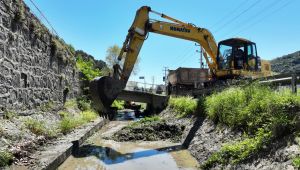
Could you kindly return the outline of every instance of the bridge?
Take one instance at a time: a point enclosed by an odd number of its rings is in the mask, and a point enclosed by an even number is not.
[[[128,101],[132,101],[144,103],[147,103],[154,112],[158,112],[163,109],[167,106],[168,98],[168,96],[155,94],[146,92],[134,91],[127,90],[123,90],[118,96],[117,99]]]

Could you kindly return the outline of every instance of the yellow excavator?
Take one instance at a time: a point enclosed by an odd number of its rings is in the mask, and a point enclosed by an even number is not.
[[[96,78],[91,82],[90,87],[92,99],[97,110],[103,112],[107,112],[109,107],[116,98],[120,92],[124,89],[133,69],[139,53],[144,41],[147,39],[149,32],[192,41],[200,44],[207,64],[209,68],[209,80],[212,82],[218,80],[222,80],[242,78],[254,78],[266,76],[270,74],[271,70],[269,62],[261,60],[257,53],[256,43],[240,38],[233,38],[222,41],[217,44],[211,32],[207,29],[198,27],[193,24],[183,22],[161,13],[156,12],[146,5],[137,10],[134,21],[128,32],[128,34],[118,57],[118,60],[125,60],[123,67],[117,64],[113,67],[113,75]],[[171,22],[152,20],[149,17],[150,12],[156,14]]]

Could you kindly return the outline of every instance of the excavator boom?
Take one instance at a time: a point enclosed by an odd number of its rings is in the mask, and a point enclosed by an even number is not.
[[[219,70],[220,66],[219,62],[220,58],[217,57],[218,53],[218,45],[210,31],[204,28],[201,28],[191,24],[180,21],[164,14],[152,11],[150,7],[144,6],[136,11],[136,15],[132,25],[128,31],[128,35],[127,35],[118,58],[120,60],[125,60],[122,68],[117,63],[114,67],[114,72],[112,77],[107,77],[98,78],[91,82],[92,97],[95,105],[98,111],[106,111],[119,94],[125,87],[133,69],[139,53],[144,42],[150,32],[191,41],[198,43],[204,51],[204,56],[210,70],[211,77],[228,76],[225,74],[233,73],[232,70]],[[171,22],[166,22],[154,20],[150,20],[149,15],[150,12],[158,15]],[[237,74],[244,73],[238,70]],[[223,58],[222,54],[218,55]]]

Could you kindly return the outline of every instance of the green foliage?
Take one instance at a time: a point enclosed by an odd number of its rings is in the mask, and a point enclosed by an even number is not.
[[[147,117],[143,118],[138,121],[136,121],[132,123],[127,126],[128,128],[132,128],[138,126],[142,126],[156,122],[160,122],[165,121],[158,116],[150,116],[152,117]]]
[[[3,167],[11,164],[13,160],[13,156],[12,153],[11,153],[8,151],[0,151],[0,167]]]
[[[300,169],[300,157],[298,156],[294,158],[292,162],[294,167],[298,169]]]
[[[48,102],[41,104],[40,108],[42,110],[40,111],[46,112],[51,111],[54,107],[54,105],[53,101],[48,101]]]
[[[83,79],[86,80],[90,81],[96,77],[101,76],[101,72],[98,68],[94,68],[94,64],[92,60],[87,61],[83,60],[83,59],[80,55],[76,57],[77,59],[76,63],[76,67],[83,73],[84,77]]]
[[[91,101],[87,99],[83,98],[78,98],[77,101],[78,108],[83,111],[91,110]]]
[[[97,118],[98,116],[98,115],[95,111],[91,110],[85,110],[87,111],[83,111],[81,114],[81,118],[85,123],[90,122]]]
[[[193,97],[171,97],[169,100],[169,107],[176,111],[177,113],[177,115],[180,119],[180,117],[184,117],[191,114],[195,113],[195,112],[197,108],[197,100],[192,98]]]
[[[120,61],[119,62],[118,57],[121,51],[121,47],[118,46],[118,45],[114,45],[109,47],[108,48],[106,52],[106,56],[105,60],[108,66],[108,68],[110,68],[112,69],[115,64],[118,64],[122,66],[124,63],[124,59]],[[132,74],[136,75],[138,73],[139,69],[140,58],[138,57],[136,61],[135,62],[134,67],[132,73]],[[122,57],[125,58],[125,54],[124,52]],[[107,70],[105,70],[103,71],[107,72]]]
[[[59,123],[59,128],[63,134],[65,134],[71,131],[75,128],[81,125],[82,123],[79,118],[69,117],[71,116],[65,116],[67,117],[63,117],[61,121]]]
[[[276,91],[272,90],[270,87],[264,86],[258,84],[254,84],[243,88],[239,87],[233,87],[225,90],[219,93],[214,94],[206,98],[205,104],[206,110],[208,117],[214,120],[228,125],[235,128],[242,128],[249,132],[255,132],[257,128],[264,127],[268,127],[271,129],[275,129],[279,125],[289,126],[293,124],[294,117],[295,115],[289,113],[294,110],[300,107],[300,100],[299,96],[294,95],[290,92],[286,90]]]
[[[72,100],[67,100],[64,105],[64,108],[67,109],[72,109],[77,108],[77,103],[76,99],[70,99]]]
[[[212,166],[216,164],[220,164],[224,165],[229,163],[231,164],[235,164],[239,163],[244,160],[257,153],[266,145],[270,143],[272,137],[272,133],[263,129],[260,128],[254,137],[249,137],[241,141],[230,144],[227,144],[223,145],[221,149],[217,152],[212,154],[207,161],[206,161],[202,164],[202,168],[205,169],[211,168]]]
[[[16,116],[17,116],[17,113],[15,111],[5,110],[4,113],[4,119],[6,119],[10,120]]]
[[[26,128],[30,130],[33,133],[37,135],[41,135],[46,137],[47,138],[52,138],[56,136],[58,132],[57,129],[53,128],[52,129],[47,127],[46,126],[44,121],[37,120],[35,119],[30,118],[26,119],[24,123],[25,123]]]
[[[124,104],[126,103],[122,100],[115,100],[112,104],[111,106],[117,108],[119,110],[125,109],[124,108]]]
[[[65,134],[71,131],[75,128],[80,126],[91,121],[92,121],[98,117],[98,115],[95,111],[91,110],[87,110],[82,112],[81,112],[79,116],[73,116],[67,112],[60,112],[61,117],[62,115],[62,119],[59,123],[59,128],[61,131],[61,132]]]

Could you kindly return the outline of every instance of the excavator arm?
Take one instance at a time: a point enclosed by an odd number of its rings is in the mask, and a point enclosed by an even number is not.
[[[177,38],[193,41],[200,44],[205,51],[206,52],[204,56],[212,74],[214,74],[217,70],[217,58],[216,60],[217,52],[217,44],[213,36],[207,29],[194,26],[195,25],[185,23],[163,14],[157,13],[159,12],[152,11],[150,7],[145,6],[140,8],[137,12],[136,16],[133,23],[128,32],[128,34],[121,50],[121,52],[118,58],[119,60],[123,59],[124,53],[126,53],[125,58],[124,66],[121,70],[121,74],[119,75],[121,80],[127,82],[128,79],[132,71],[134,66],[140,50],[149,32],[151,32],[159,34]],[[167,22],[152,20],[149,19],[149,13],[151,12],[157,14],[166,19],[173,22]],[[120,72],[115,71],[116,74]]]
[[[98,78],[91,82],[90,88],[92,92],[92,98],[97,110],[101,112],[106,112],[109,107],[116,98],[120,92],[124,89],[133,69],[139,53],[144,42],[150,32],[182,39],[193,41],[200,44],[205,51],[204,56],[212,74],[216,73],[218,67],[217,62],[217,44],[212,34],[206,29],[202,28],[180,21],[168,16],[151,10],[151,8],[146,6],[142,6],[137,12],[133,23],[129,30],[125,40],[122,47],[121,51],[118,57],[119,61],[125,59],[123,67],[122,67],[117,64],[114,66],[114,70],[113,77],[106,77]],[[172,22],[167,22],[152,20],[149,19],[149,12],[156,14]]]

